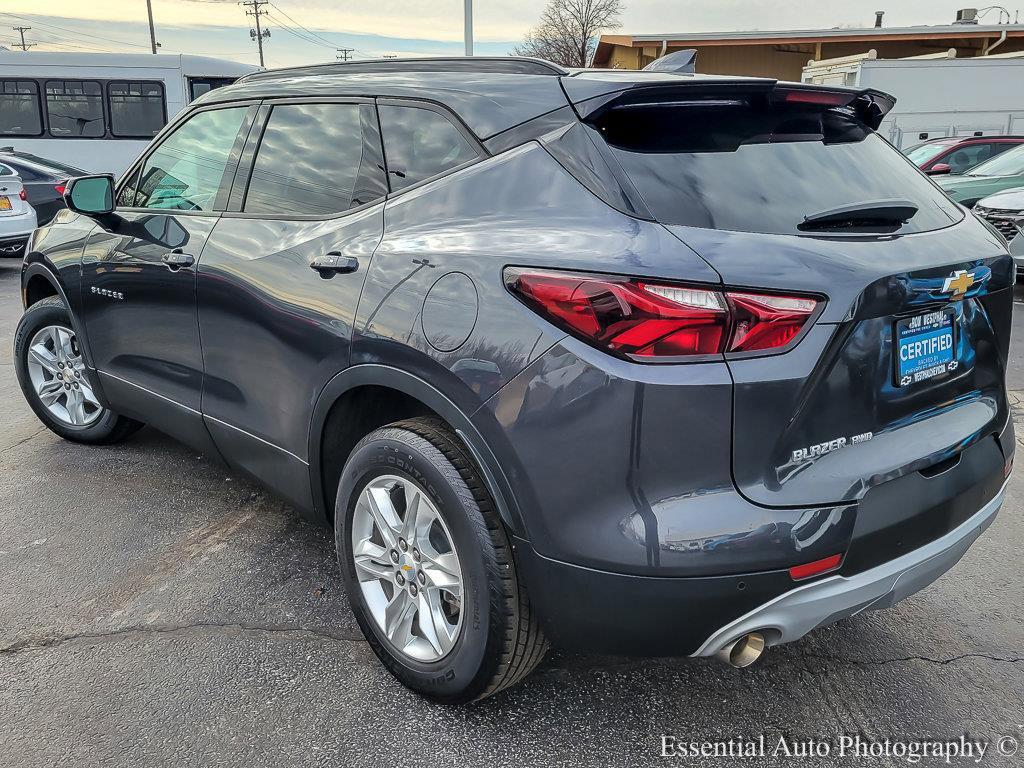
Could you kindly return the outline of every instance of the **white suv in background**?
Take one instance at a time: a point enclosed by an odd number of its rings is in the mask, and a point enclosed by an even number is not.
[[[26,195],[21,178],[8,166],[0,164],[0,257],[22,257],[29,236],[37,226],[36,212],[26,199]]]

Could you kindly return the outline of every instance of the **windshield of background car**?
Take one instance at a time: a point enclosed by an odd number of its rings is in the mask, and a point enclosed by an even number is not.
[[[971,176],[1006,176],[1024,174],[1024,145],[1021,145],[983,163],[973,169],[966,175]]]
[[[906,156],[916,165],[921,166],[929,162],[946,150],[956,142],[936,142],[918,145],[906,151]]]

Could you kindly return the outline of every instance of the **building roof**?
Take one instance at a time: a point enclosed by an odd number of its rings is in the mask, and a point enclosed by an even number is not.
[[[838,28],[809,30],[785,30],[769,31],[759,30],[724,32],[684,32],[624,35],[601,35],[593,63],[599,65],[607,62],[613,46],[642,47],[665,43],[672,47],[723,45],[763,45],[787,43],[812,43],[820,41],[839,42],[856,42],[876,40],[929,40],[979,38],[998,38],[1005,32],[1008,37],[1024,37],[1024,24],[998,25],[953,24],[903,27]]]

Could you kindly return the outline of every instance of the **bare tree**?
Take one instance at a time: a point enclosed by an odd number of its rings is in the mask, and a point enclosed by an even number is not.
[[[597,38],[602,31],[616,27],[623,7],[622,0],[549,0],[538,25],[527,33],[523,43],[512,51],[514,55],[539,57],[569,67],[586,67],[589,63],[597,43]]]

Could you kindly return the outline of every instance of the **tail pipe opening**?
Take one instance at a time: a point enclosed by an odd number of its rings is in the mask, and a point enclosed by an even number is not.
[[[735,668],[745,668],[755,663],[762,655],[766,647],[766,638],[761,632],[752,632],[737,639],[716,652],[715,657]]]

